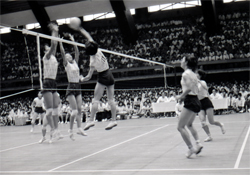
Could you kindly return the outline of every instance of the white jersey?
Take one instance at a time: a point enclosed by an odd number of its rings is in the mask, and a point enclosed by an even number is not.
[[[58,65],[58,63],[56,57],[53,55],[51,55],[50,59],[47,59],[44,55],[43,59],[43,63],[44,75],[44,79],[49,78],[49,79],[53,79],[55,80],[57,75]]]
[[[74,63],[69,63],[69,61],[65,67],[66,73],[67,71],[68,82],[75,83],[79,83],[79,69],[78,65],[74,59],[73,62]]]
[[[98,49],[97,53],[95,55],[91,56],[90,57],[90,62],[89,66],[92,67],[94,67],[97,71],[98,72],[102,72],[110,68],[109,67],[109,66],[106,58],[100,50]]]
[[[44,107],[44,101],[43,96],[40,100],[37,96],[34,100],[35,104],[35,107]]]
[[[199,93],[198,96],[199,100],[204,99],[202,98],[208,97],[208,89],[207,85],[205,81],[201,80],[198,84],[199,89]]]
[[[182,87],[182,90],[183,92],[187,90],[187,89],[191,89],[191,92],[187,93],[190,95],[198,95],[198,90],[199,92],[198,85],[198,80],[197,76],[192,70],[188,69],[187,70],[186,69],[182,75],[181,83]]]

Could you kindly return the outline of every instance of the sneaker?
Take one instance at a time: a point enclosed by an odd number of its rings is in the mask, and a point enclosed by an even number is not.
[[[72,141],[76,140],[74,138],[73,130],[69,130],[68,132],[70,133],[69,136]]]
[[[50,145],[52,143],[52,139],[50,139],[49,142]]]
[[[40,144],[44,142],[46,139],[44,136],[40,141],[39,139],[39,142]]]
[[[30,132],[33,133],[33,128],[31,128]]]
[[[111,121],[105,129],[106,130],[111,130],[112,128],[117,126],[117,122],[115,121]]]
[[[57,137],[57,131],[55,130],[51,130],[50,135],[51,140],[52,139]]]
[[[205,142],[209,142],[213,140],[211,136],[207,137],[204,141]]]
[[[57,139],[59,140],[64,138],[64,137],[59,130],[57,133]]]
[[[196,155],[197,155],[202,151],[203,147],[199,142],[197,145],[196,151]]]
[[[223,135],[224,133],[225,135],[226,131],[224,127],[224,124],[222,124],[221,129]]]
[[[78,128],[78,130],[77,134],[84,136],[88,136],[87,135],[83,130],[82,128]]]
[[[87,130],[95,125],[93,120],[92,122],[88,122],[84,128],[84,130]]]
[[[41,125],[41,123],[38,123],[38,125]]]
[[[196,150],[194,148],[190,148],[192,149],[189,149],[186,155],[187,158],[190,158],[192,154],[196,153]]]

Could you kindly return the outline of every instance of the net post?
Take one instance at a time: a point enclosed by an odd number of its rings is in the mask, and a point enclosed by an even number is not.
[[[31,63],[29,52],[28,46],[27,43],[26,37],[24,34],[24,39],[26,47],[27,55],[29,60],[29,64],[31,76],[31,80],[32,90],[33,88],[33,73]]]
[[[37,54],[38,58],[39,70],[39,75],[40,89],[42,90],[43,89],[42,74],[41,60],[40,51],[40,39],[39,35],[36,36],[37,46]]]
[[[164,75],[164,87],[167,88],[167,83],[166,70],[166,65],[163,65]]]

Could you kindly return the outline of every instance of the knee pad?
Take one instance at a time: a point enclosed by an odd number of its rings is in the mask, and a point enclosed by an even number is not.
[[[58,116],[58,108],[53,108],[52,115],[54,116]]]
[[[51,108],[47,109],[46,110],[46,114],[48,115],[52,115],[53,111],[53,109]]]

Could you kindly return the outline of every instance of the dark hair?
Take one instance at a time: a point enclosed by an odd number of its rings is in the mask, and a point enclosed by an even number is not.
[[[206,72],[200,69],[196,72],[199,74],[201,80],[202,78],[204,80],[206,76]]]
[[[86,50],[86,54],[89,55],[95,55],[97,52],[98,48],[98,44],[96,42],[92,41],[87,41],[85,44]]]
[[[187,67],[193,71],[194,72],[195,72],[197,68],[198,62],[197,58],[196,58],[193,56],[186,56],[185,60],[187,63]]]

